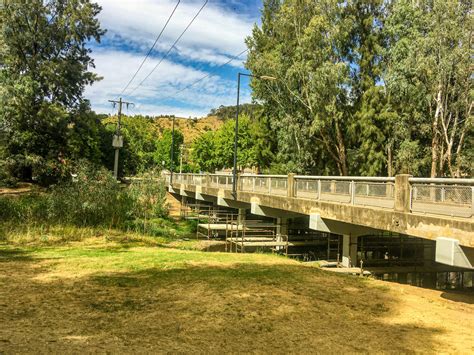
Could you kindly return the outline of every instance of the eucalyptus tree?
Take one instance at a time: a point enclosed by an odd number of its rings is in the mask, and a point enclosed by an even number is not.
[[[472,174],[472,163],[468,157],[472,152],[472,146],[466,144],[469,134],[472,134],[472,109],[473,103],[472,80],[472,43],[473,29],[472,2],[468,0],[401,0],[393,2],[385,29],[390,40],[386,56],[387,61],[384,78],[392,105],[397,109],[407,124],[414,128],[411,133],[411,140],[429,148],[429,174],[433,177],[448,174],[452,176],[461,176],[463,169]]]
[[[356,120],[356,113],[362,106],[362,98],[376,83],[379,77],[382,36],[381,23],[377,22],[382,10],[382,1],[300,0],[289,0],[283,1],[269,0],[264,3],[261,27],[256,26],[247,41],[249,52],[247,67],[256,75],[270,75],[279,79],[273,83],[253,80],[254,98],[262,102],[269,117],[273,117],[272,124],[278,135],[278,157],[288,162],[293,169],[300,172],[337,173],[345,175],[356,170],[348,153],[358,140],[359,129]]]

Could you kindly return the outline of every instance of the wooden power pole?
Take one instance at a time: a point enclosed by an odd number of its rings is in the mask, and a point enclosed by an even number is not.
[[[122,101],[122,97],[118,100],[110,100],[108,101],[114,104],[114,108],[117,103],[118,105],[118,120],[115,134],[113,138],[112,146],[113,146],[115,151],[114,162],[114,178],[117,179],[118,177],[119,151],[123,146],[123,138],[121,135],[121,123],[122,107],[124,103],[128,107],[129,105],[133,105],[133,103],[129,102]]]

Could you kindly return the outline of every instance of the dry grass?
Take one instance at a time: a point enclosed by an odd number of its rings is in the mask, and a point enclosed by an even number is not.
[[[397,353],[428,352],[469,353],[474,351],[472,332],[474,321],[474,296],[439,292],[328,273],[284,258],[268,255],[247,255],[199,252],[139,246],[96,238],[58,247],[0,247],[0,353],[41,352],[67,353],[76,352],[197,352],[224,353],[231,352],[282,353],[390,352]]]

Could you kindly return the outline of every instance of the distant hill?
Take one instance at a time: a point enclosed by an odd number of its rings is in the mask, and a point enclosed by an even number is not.
[[[236,105],[230,106],[224,106],[222,105],[217,108],[212,109],[208,115],[209,116],[215,116],[224,120],[230,119],[234,119],[236,115]],[[252,118],[256,115],[259,110],[261,110],[261,106],[257,104],[249,103],[239,104],[239,113],[244,114]]]
[[[213,131],[218,129],[224,124],[223,120],[215,116],[209,116],[202,118],[189,118],[175,117],[175,129],[179,130],[183,133],[184,137],[184,144],[189,145],[196,138],[202,134],[207,131]],[[172,129],[172,117],[158,117],[154,119],[156,126],[160,132],[166,129]]]

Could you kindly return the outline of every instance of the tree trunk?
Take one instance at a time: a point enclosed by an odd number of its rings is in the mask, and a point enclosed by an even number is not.
[[[431,178],[437,177],[438,172],[438,162],[439,156],[438,152],[439,148],[439,133],[438,128],[439,118],[441,114],[442,106],[442,88],[440,83],[436,100],[436,109],[432,124],[432,142],[431,144],[432,154],[431,175],[430,173]]]
[[[348,176],[348,171],[346,153],[344,141],[338,122],[335,123],[336,132],[337,146],[337,150],[338,154],[340,175],[344,176]]]
[[[392,143],[389,143],[387,146],[387,169],[388,177],[392,177],[393,176],[392,165]]]

